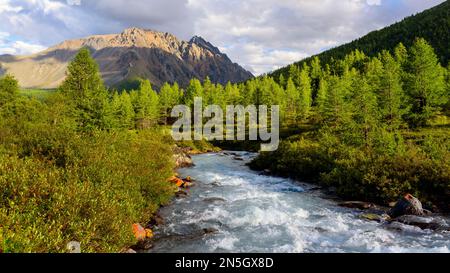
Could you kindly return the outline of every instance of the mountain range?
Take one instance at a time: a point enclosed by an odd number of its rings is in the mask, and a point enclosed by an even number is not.
[[[90,48],[93,57],[98,62],[101,73],[106,85],[112,87],[122,85],[137,78],[149,79],[154,86],[159,87],[165,82],[177,82],[182,86],[186,86],[191,78],[204,79],[208,76],[212,82],[224,84],[228,82],[241,82],[254,77],[251,73],[232,61],[216,47],[202,38],[195,35],[190,41],[183,41],[171,34],[156,31],[137,28],[129,28],[118,34],[96,35],[85,38],[65,41],[44,51],[28,56],[20,56],[4,55],[0,56],[0,75],[7,73],[16,77],[23,88],[57,88],[65,78],[68,64],[82,47]]]

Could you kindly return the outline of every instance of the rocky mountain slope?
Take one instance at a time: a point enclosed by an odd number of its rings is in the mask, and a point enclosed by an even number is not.
[[[181,41],[172,34],[136,28],[129,28],[119,34],[97,35],[81,39],[65,41],[42,52],[29,56],[16,56],[6,55],[0,56],[0,74],[10,73],[18,79],[21,86],[25,88],[55,88],[64,80],[67,66],[80,48],[88,47],[99,64],[105,83],[109,86],[115,86],[131,79],[138,77],[148,79],[157,87],[166,82],[177,82],[181,85],[187,85],[191,78],[205,79],[208,75],[212,82],[220,83],[244,81],[254,76],[252,74],[233,62],[217,48],[200,37],[195,36],[189,41]]]

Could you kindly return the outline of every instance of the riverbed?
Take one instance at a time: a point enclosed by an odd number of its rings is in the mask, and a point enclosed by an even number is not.
[[[165,224],[155,228],[155,243],[150,252],[181,252],[200,253],[253,252],[275,253],[375,252],[450,252],[450,233],[427,230],[405,225],[398,229],[391,229],[388,224],[361,219],[362,211],[339,207],[337,201],[312,185],[288,179],[269,176],[250,170],[245,164],[256,155],[244,152],[235,153],[218,153],[193,156],[195,167],[178,170],[182,177],[190,176],[196,180],[195,186],[189,190],[189,196],[178,198],[170,205],[161,209],[161,215],[165,220]],[[450,220],[442,215],[445,221]]]

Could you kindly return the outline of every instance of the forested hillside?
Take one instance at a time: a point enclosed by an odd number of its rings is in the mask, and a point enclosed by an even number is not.
[[[400,22],[380,30],[374,31],[363,37],[344,45],[329,50],[317,55],[317,56],[323,64],[330,64],[335,60],[341,59],[356,49],[364,52],[370,56],[374,56],[384,50],[393,50],[396,45],[401,42],[407,47],[411,46],[416,37],[421,37],[427,40],[433,46],[442,65],[447,65],[450,58],[450,1],[447,1],[437,6],[416,15],[406,18]],[[281,74],[287,76],[290,67],[284,67],[270,74],[277,79]],[[313,58],[308,58],[294,64],[301,67],[305,63],[310,63]]]

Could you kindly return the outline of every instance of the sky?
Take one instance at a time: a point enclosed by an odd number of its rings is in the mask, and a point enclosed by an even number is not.
[[[181,39],[188,40],[195,35],[201,36],[216,46],[233,60],[256,75],[268,72],[362,36],[373,30],[380,29],[406,17],[436,5],[445,0],[95,0],[0,0],[0,54],[24,55],[37,52],[68,39],[80,38],[96,34],[121,33],[125,28],[138,27],[172,33]]]

